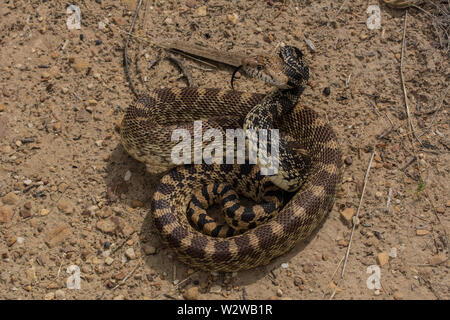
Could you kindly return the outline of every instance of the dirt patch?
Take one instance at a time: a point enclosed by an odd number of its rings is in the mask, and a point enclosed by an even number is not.
[[[405,10],[395,10],[381,5],[381,30],[370,30],[366,27],[368,1],[352,1],[343,6],[333,1],[210,1],[185,1],[148,1],[141,12],[130,48],[131,69],[138,91],[186,85],[177,68],[164,59],[149,69],[159,50],[150,44],[159,39],[176,38],[237,53],[270,52],[281,42],[301,47],[310,65],[311,77],[300,102],[315,109],[334,127],[340,138],[346,161],[344,177],[335,205],[324,224],[307,240],[266,266],[233,274],[211,274],[193,270],[178,261],[161,242],[148,214],[152,193],[160,177],[147,173],[145,166],[130,158],[121,147],[116,125],[133,98],[127,84],[122,65],[123,40],[131,22],[136,1],[75,1],[81,11],[81,29],[68,31],[65,1],[1,1],[0,6],[0,188],[0,299],[145,299],[182,298],[186,292],[201,299],[321,299],[335,292],[334,299],[450,299],[450,292],[447,256],[450,202],[449,195],[449,155],[448,80],[449,60],[445,45],[437,35],[427,12],[436,12],[432,4],[408,11],[403,71],[413,124],[422,144],[410,136],[400,76],[400,64]],[[215,68],[190,60],[184,60],[197,86],[228,87],[232,68]],[[351,220],[358,207],[364,176],[375,144],[376,149],[344,277],[339,281],[340,270],[332,277],[344,255],[350,238]],[[368,266],[379,264],[381,271],[381,290],[368,290]],[[81,277],[81,290],[67,290],[68,268],[77,264]],[[241,77],[235,84],[239,89],[265,92],[268,87]],[[390,210],[385,211],[390,196]]]

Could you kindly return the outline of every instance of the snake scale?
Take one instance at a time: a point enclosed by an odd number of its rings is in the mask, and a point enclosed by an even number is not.
[[[336,191],[341,179],[342,171],[341,151],[334,131],[315,111],[298,103],[298,99],[308,78],[308,68],[300,51],[296,47],[282,46],[277,56],[259,55],[242,59],[242,68],[248,76],[261,79],[275,87],[273,91],[265,94],[243,92],[218,88],[173,88],[157,89],[138,96],[134,104],[128,107],[121,124],[121,139],[125,150],[136,159],[145,163],[149,172],[165,172],[153,195],[151,210],[154,223],[163,240],[176,254],[179,260],[194,267],[210,271],[235,271],[267,264],[274,258],[288,251],[299,241],[306,238],[320,223],[333,206]],[[171,159],[171,152],[178,142],[171,139],[173,130],[183,128],[193,136],[196,129],[194,124],[195,120],[202,120],[202,132],[213,128],[224,134],[229,128],[261,129],[280,128],[280,168],[276,175],[263,175],[260,170],[261,164],[249,164],[201,163],[176,166]],[[217,202],[228,208],[228,221],[221,223],[208,215],[208,207]],[[240,203],[239,195],[257,203],[246,207]],[[205,149],[205,143],[200,141],[201,147]]]

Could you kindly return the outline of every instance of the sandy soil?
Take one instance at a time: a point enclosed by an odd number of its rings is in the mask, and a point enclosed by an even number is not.
[[[410,136],[400,76],[400,62],[405,11],[391,9],[381,4],[381,30],[369,30],[366,25],[368,5],[378,1],[350,1],[340,9],[342,1],[287,1],[285,6],[276,1],[185,1],[149,1],[137,22],[136,39],[129,44],[133,78],[140,92],[155,87],[186,86],[176,67],[164,59],[151,68],[147,68],[160,50],[150,45],[158,39],[177,38],[233,52],[272,52],[281,41],[302,48],[310,64],[311,78],[301,100],[326,118],[339,135],[346,161],[344,178],[333,209],[324,224],[309,239],[266,266],[234,274],[211,274],[193,270],[178,261],[161,242],[149,216],[150,198],[159,178],[146,172],[145,167],[127,155],[121,146],[116,126],[133,97],[127,83],[122,65],[123,40],[131,22],[136,1],[74,1],[81,8],[82,24],[80,30],[67,30],[66,1],[0,1],[0,299],[181,299],[185,296],[202,299],[328,299],[332,293],[334,299],[450,299],[450,281],[447,257],[450,203],[449,192],[449,137],[448,98],[449,60],[445,45],[441,46],[429,16],[424,11],[409,9],[406,26],[406,48],[403,67],[411,118],[422,145]],[[197,86],[227,87],[232,69],[222,66],[207,72],[205,64],[185,59]],[[352,230],[344,220],[356,213],[374,143],[375,154],[343,278],[339,274]],[[370,265],[380,265],[381,290],[370,290],[366,285]],[[68,266],[79,266],[81,277],[80,290],[67,289]],[[243,77],[236,82],[239,89],[264,91],[268,88]],[[436,9],[428,3],[423,9],[433,13]],[[305,38],[314,44],[315,52],[308,47]],[[331,88],[329,97],[322,93],[325,87]],[[385,212],[390,189],[390,211]]]

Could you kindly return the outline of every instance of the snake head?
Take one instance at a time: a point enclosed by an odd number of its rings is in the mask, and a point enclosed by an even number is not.
[[[277,56],[259,55],[243,58],[241,67],[248,76],[260,79],[281,89],[286,89],[303,86],[309,78],[309,68],[303,60],[303,54],[298,48],[285,45],[281,45]]]

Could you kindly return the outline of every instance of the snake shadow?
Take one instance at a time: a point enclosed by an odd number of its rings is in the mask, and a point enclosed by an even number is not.
[[[132,206],[132,201],[139,200],[142,204],[143,208],[136,208],[135,215],[131,217],[122,217],[128,221],[132,221],[132,226],[138,233],[141,256],[147,267],[144,271],[147,279],[172,281],[176,280],[183,281],[180,287],[187,287],[192,284],[211,281],[211,272],[199,270],[190,276],[192,272],[191,267],[179,261],[169,248],[164,245],[153,223],[151,212],[151,201],[159,181],[163,174],[156,175],[148,172],[145,165],[129,156],[120,143],[119,143],[112,152],[106,168],[108,173],[105,177],[105,181],[107,189],[107,195],[110,205],[121,204],[125,206]],[[282,263],[288,263],[291,270],[301,269],[303,264],[297,265],[289,262],[297,255],[313,240],[323,225],[325,218],[320,225],[305,239],[299,242],[288,252],[274,259],[267,265],[240,271],[233,278],[233,285],[243,286],[251,284],[268,275],[275,269],[279,268]],[[145,246],[156,248],[155,253],[147,255],[144,250]],[[123,180],[128,170],[131,172],[131,178],[127,181]],[[226,273],[219,273],[219,278],[224,278]]]

